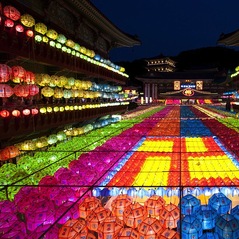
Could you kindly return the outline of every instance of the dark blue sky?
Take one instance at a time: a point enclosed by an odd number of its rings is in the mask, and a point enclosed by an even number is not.
[[[130,48],[119,48],[111,50],[110,54],[110,58],[112,62],[123,61],[130,61],[138,59],[156,56],[162,53],[166,56],[175,56],[183,51],[197,48],[213,46],[218,46],[217,41],[221,33],[229,33],[239,29],[239,0],[90,0],[94,5],[113,23],[121,30],[126,33],[133,35],[138,35],[143,45]]]

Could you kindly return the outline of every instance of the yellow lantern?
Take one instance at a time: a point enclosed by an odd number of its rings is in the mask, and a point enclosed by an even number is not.
[[[47,111],[45,107],[41,107],[43,108],[40,108],[40,113],[45,114]]]
[[[65,44],[67,46],[71,48],[74,48],[75,44],[75,42],[69,39],[68,39]]]
[[[59,79],[58,85],[56,86],[61,87],[65,87],[63,86],[67,85],[68,81],[67,77],[63,76],[60,76]]]
[[[44,43],[48,43],[49,42],[49,38],[45,36],[44,37],[43,35],[42,40]]]
[[[34,26],[36,32],[41,33],[39,34],[45,35],[47,31],[47,26],[45,24],[41,23],[39,23],[35,24],[35,28]]]
[[[64,94],[64,91],[63,90],[59,88],[55,88],[54,91],[54,97],[58,99],[62,98]]]
[[[50,97],[54,95],[54,90],[52,88],[48,87],[44,87],[43,89],[42,87],[41,94],[46,97]]]
[[[60,110],[58,106],[55,106],[53,109],[54,112],[58,112]]]
[[[31,150],[35,150],[36,148],[35,142],[31,140],[27,140],[25,141],[19,145],[20,150],[27,150],[25,151]]]
[[[42,137],[36,140],[36,147],[38,148],[42,148],[47,146],[48,145],[48,141],[47,137]]]
[[[80,51],[82,54],[86,54],[87,49],[85,47],[81,46]]]
[[[20,19],[21,23],[25,26],[27,27],[31,27],[35,25],[35,20],[31,15],[27,14],[23,14]]]
[[[58,34],[55,30],[51,29],[49,29],[48,31],[47,29],[46,35],[47,37],[53,40],[56,40],[58,36]]]

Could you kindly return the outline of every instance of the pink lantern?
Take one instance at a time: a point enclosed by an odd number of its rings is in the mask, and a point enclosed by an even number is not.
[[[29,109],[23,109],[22,112],[23,115],[26,116],[30,115],[31,114],[31,110]]]
[[[79,235],[83,236],[80,238],[86,238],[88,231],[86,224],[84,220],[80,218],[81,219],[71,219],[69,220],[60,228],[58,236],[58,239],[73,239],[77,238],[78,234]]]
[[[118,236],[119,239],[139,239],[140,237],[139,233],[136,229],[130,228],[124,227],[126,228],[122,228],[119,233]]]
[[[147,215],[149,215],[153,217],[159,217],[161,210],[165,204],[165,199],[164,201],[163,197],[157,195],[153,195],[145,201],[144,205],[146,209],[147,213]]]
[[[150,217],[148,217],[142,221],[138,226],[138,231],[140,235],[140,239],[155,239],[159,236],[163,229],[163,227],[161,223],[158,219]]]
[[[19,82],[26,80],[25,79],[26,75],[26,71],[23,67],[19,66],[13,66],[12,68],[11,66],[13,78],[16,78],[18,83]]]
[[[18,24],[15,26],[15,30],[18,32],[22,33],[24,31],[24,27],[20,24]]]
[[[56,226],[49,228],[52,225],[41,225],[37,227],[36,230],[32,231],[26,238],[23,239],[34,239],[38,238],[51,239],[58,239],[58,234],[59,230],[57,226]]]
[[[5,6],[3,9],[4,15],[8,18],[14,21],[16,21],[20,19],[21,15],[20,13],[15,7],[8,5],[9,6]]]
[[[115,238],[117,238],[118,234],[120,231],[124,226],[124,225],[123,221],[119,219],[120,218],[113,216],[109,216],[111,217],[106,218],[103,222],[99,224],[98,229],[98,234],[100,239]]]
[[[178,221],[180,216],[180,212],[179,207],[176,206],[176,205],[169,203],[171,204],[166,205],[162,210],[160,216],[160,220],[164,226],[165,228],[169,228],[172,229],[177,227],[177,221]]]
[[[48,197],[50,197],[50,195],[51,191],[56,184],[57,186],[59,182],[58,181],[54,176],[46,175],[48,176],[43,177],[40,181],[38,185],[39,185],[39,191]],[[51,186],[51,187],[48,186],[52,185]]]
[[[0,97],[3,98],[7,98],[11,96],[12,96],[12,95],[14,92],[11,86],[10,86],[6,84],[0,84]]]
[[[180,239],[180,234],[177,232],[173,230],[167,229],[165,229],[158,238],[159,239]]]
[[[14,94],[19,97],[25,97],[29,96],[29,85],[17,85],[12,89],[14,90]]]
[[[16,211],[16,207],[15,205],[12,201],[6,200],[2,200],[4,201],[0,201],[0,218],[4,217],[5,212],[6,213],[10,214],[13,213],[13,214],[16,213],[17,209]]]
[[[7,239],[14,238],[25,239],[26,237],[26,227],[24,222],[16,221],[10,226],[10,227],[7,232],[2,235],[1,234],[1,239]]]
[[[132,204],[131,204],[125,208],[124,212],[123,213],[123,220],[128,227],[136,228],[147,216],[146,211],[144,207],[145,206],[143,206],[137,202]]]
[[[25,79],[24,81],[29,84],[34,84],[35,82],[35,74],[33,72],[27,71],[26,70]]]
[[[10,19],[6,19],[4,23],[5,28],[6,27],[9,27],[10,28],[14,26],[14,21]]]
[[[86,219],[87,226],[89,230],[96,231],[97,231],[99,224],[103,222],[106,218],[110,216],[111,213],[110,210],[105,208],[101,206],[98,207],[90,212],[87,216]]]
[[[0,218],[0,232],[4,234],[5,233],[7,233],[14,223],[18,221],[18,219],[16,215],[12,213],[4,213],[4,217]]]
[[[86,197],[79,205],[79,216],[82,218],[86,218],[90,213],[90,212],[100,206],[101,206],[101,202],[98,198],[91,196],[93,197]]]
[[[132,204],[132,199],[126,194],[121,194],[118,196],[113,200],[111,205],[112,209],[112,213],[113,215],[119,217],[122,221],[123,219],[123,213],[126,207]]]
[[[65,187],[56,187],[51,191],[50,196],[51,200],[55,200],[54,201],[57,206],[59,206],[66,202],[74,202],[78,199],[76,198],[75,191],[73,189]]]
[[[0,64],[0,83],[3,83],[9,81],[11,77],[12,71],[10,67],[4,64]]]

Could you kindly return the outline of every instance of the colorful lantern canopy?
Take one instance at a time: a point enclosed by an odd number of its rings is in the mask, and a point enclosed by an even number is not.
[[[152,217],[158,217],[160,214],[161,210],[165,204],[165,199],[164,201],[163,197],[157,195],[153,195],[147,199],[144,204],[145,207],[147,212],[147,215],[150,215]]]
[[[54,95],[54,89],[53,89],[49,87],[45,87],[41,89],[41,94],[46,97],[50,97]]]
[[[177,229],[181,231],[181,237],[185,239],[190,239],[197,238],[201,237],[203,232],[201,223],[199,219],[198,219],[194,216],[190,215],[186,215],[182,220],[181,222],[181,226],[180,224]]]
[[[90,212],[94,209],[95,209],[100,206],[101,206],[101,202],[98,198],[91,196],[93,197],[86,197],[79,205],[79,216],[82,218],[86,218]]]
[[[226,239],[235,239],[239,238],[239,222],[233,215],[229,214],[225,214],[220,216],[219,216],[216,221],[215,230],[216,234],[217,232],[219,236]]]
[[[20,13],[15,7],[8,5],[9,6],[5,6],[3,9],[3,12],[6,17],[14,21],[16,21],[20,19],[21,15]]]
[[[119,233],[117,238],[122,239],[139,239],[140,237],[139,233],[136,229],[130,228],[124,227],[126,228],[122,228]]]
[[[55,30],[51,29],[48,29],[46,33],[46,36],[51,39],[54,40],[56,40],[58,36],[58,34]]]
[[[36,32],[41,33],[39,34],[45,35],[47,31],[47,26],[45,24],[41,23],[36,23],[34,27]]]
[[[120,231],[123,227],[124,225],[123,221],[119,219],[120,218],[113,216],[109,216],[111,217],[106,218],[103,222],[99,224],[98,228],[97,232],[98,231],[99,238],[104,239],[113,238],[117,238],[117,236]]]
[[[180,234],[177,232],[173,230],[167,229],[163,230],[163,231],[158,238],[159,239],[180,239]]]
[[[111,213],[110,210],[105,208],[101,206],[100,206],[95,209],[92,210],[87,216],[85,220],[88,228],[89,229],[93,231],[97,231],[99,224],[103,222],[106,218],[110,216]]]
[[[28,97],[29,95],[29,85],[16,85],[13,89],[15,95],[19,97]]]
[[[85,221],[82,219],[70,219],[60,228],[59,232],[58,239],[67,239],[72,238],[70,239],[78,238],[78,236],[82,236],[79,238],[86,238],[88,231]]]
[[[125,208],[124,212],[123,213],[123,220],[128,227],[136,228],[147,216],[146,211],[144,207],[145,206],[143,206],[137,202],[132,204],[131,204]]]
[[[10,86],[6,84],[0,84],[0,97],[2,98],[6,98],[11,97],[14,92],[11,86]]]
[[[31,27],[35,25],[35,20],[31,15],[27,14],[23,14],[20,19],[21,23],[25,26],[27,27]]]
[[[0,64],[0,83],[3,83],[9,81],[11,77],[12,73],[12,71],[10,67],[9,66],[4,64]]]
[[[10,116],[10,112],[7,110],[1,110],[0,112],[0,116],[4,118],[6,118]]]
[[[177,221],[178,221],[180,216],[180,212],[179,208],[175,205],[171,203],[167,205],[161,210],[160,219],[160,220],[163,224],[165,228],[169,228],[172,229],[177,227]]]
[[[217,216],[218,216],[215,210],[209,209],[208,208],[204,210],[202,209],[197,212],[196,212],[195,216],[201,221],[203,230],[209,230],[214,228],[215,226],[215,221]]]
[[[219,214],[224,214],[228,213],[231,208],[231,204],[232,204],[231,200],[228,198],[222,193],[215,193],[217,194],[213,194],[212,197],[209,198],[209,204],[208,202],[209,207],[215,210]]]
[[[180,205],[179,205],[181,208],[181,213],[185,215],[194,214],[198,213],[197,212],[200,208],[200,200],[193,196],[194,195],[188,194],[186,195],[181,198]]]
[[[132,204],[132,199],[126,194],[121,194],[119,195],[113,200],[111,204],[112,209],[112,213],[115,217],[116,216],[122,220],[123,220],[123,215],[124,209],[128,206]]]
[[[138,226],[138,228],[137,228],[140,235],[140,239],[154,239],[158,238],[158,237],[161,233],[163,229],[163,227],[161,223],[158,219],[150,217],[148,217],[142,221]]]

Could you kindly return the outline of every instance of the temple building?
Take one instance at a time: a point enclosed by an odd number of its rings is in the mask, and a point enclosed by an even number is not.
[[[175,71],[175,61],[169,58],[170,57],[157,56],[157,57],[146,59],[147,64],[146,69],[150,72],[171,72]]]

